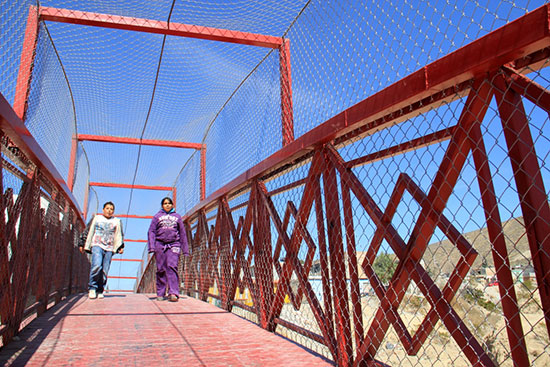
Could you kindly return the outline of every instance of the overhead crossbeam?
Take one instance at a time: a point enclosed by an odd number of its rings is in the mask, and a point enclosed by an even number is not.
[[[156,190],[163,191],[171,191],[173,199],[174,205],[176,204],[177,196],[177,191],[176,187],[164,186],[137,185],[133,184],[110,183],[98,182],[89,182],[89,186],[117,188],[132,189]],[[153,216],[144,216],[124,214],[117,214],[117,217],[131,218],[146,219],[151,219]],[[86,213],[84,213],[84,217],[86,217]],[[139,241],[133,241],[136,242],[141,242]]]
[[[100,27],[176,36],[269,48],[279,50],[280,89],[281,93],[282,145],[285,146],[294,140],[292,90],[291,66],[290,57],[290,40],[285,38],[246,32],[224,29],[138,18],[48,7],[38,7],[30,6],[27,29],[22,56],[26,61],[20,69],[17,86],[19,91],[16,96],[18,115],[23,119],[26,108],[26,102],[28,98],[28,88],[30,84],[32,72],[32,63],[36,46],[37,32],[38,28],[35,24],[40,21],[51,21]]]
[[[141,189],[151,190],[168,191],[174,191],[175,189],[174,187],[166,186],[158,186],[138,185],[126,184],[112,183],[94,182],[90,182],[88,186],[107,187],[118,188]]]
[[[77,139],[79,141],[88,141],[105,142],[127,144],[141,145],[158,146],[168,147],[183,148],[200,150],[203,149],[204,145],[200,143],[183,142],[151,139],[143,139],[124,137],[102,136],[98,135],[78,134]]]
[[[143,32],[176,36],[249,45],[277,49],[283,44],[283,39],[279,37],[231,30],[169,22],[123,16],[105,14],[47,7],[40,7],[40,18],[44,20],[67,23]]]
[[[125,218],[142,219],[152,219],[153,217],[154,216],[146,215],[141,215],[123,214],[117,214],[117,217],[121,218]]]
[[[67,180],[69,188],[72,190],[74,183],[74,179],[76,160],[77,145],[78,141],[90,141],[116,143],[168,147],[201,150],[200,168],[201,172],[200,177],[200,200],[205,199],[205,160],[206,144],[174,141],[146,139],[141,139],[124,137],[102,136],[98,135],[78,134],[76,138],[73,138],[73,142],[72,146],[69,171]],[[155,190],[167,190],[173,192],[173,200],[176,201],[176,191],[174,187],[156,186],[133,185],[123,184],[105,183],[91,182],[90,186],[116,187],[123,188],[135,188]]]
[[[126,144],[147,145],[162,147],[166,147],[201,150],[201,172],[200,179],[201,195],[200,199],[204,201],[205,195],[205,175],[206,159],[205,155],[206,151],[206,144],[194,143],[166,140],[141,139],[110,136],[95,135],[79,134],[73,141],[69,166],[69,173],[67,178],[68,186],[72,190],[74,183],[74,176],[76,160],[77,141],[94,141],[110,143]],[[90,186],[114,187],[136,189],[172,191],[173,195],[174,203],[176,202],[176,188],[169,186],[154,186],[136,185],[94,182],[90,182]]]

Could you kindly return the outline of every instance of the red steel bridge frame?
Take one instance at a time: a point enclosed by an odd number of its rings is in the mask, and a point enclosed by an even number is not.
[[[282,141],[283,147],[294,140],[290,55],[290,45],[289,40],[278,37],[223,29],[145,19],[46,7],[39,7],[31,6],[29,10],[13,107],[18,116],[24,121],[28,100],[35,51],[38,34],[38,25],[40,21],[50,21],[152,33],[232,43],[249,45],[270,48],[279,50],[282,132]],[[206,144],[106,136],[100,136],[79,134],[73,138],[71,151],[69,172],[67,180],[68,187],[72,190],[74,181],[76,153],[78,142],[85,140],[118,143],[187,148],[200,150],[201,157],[200,188],[200,200],[205,200]],[[86,195],[85,202],[86,209],[88,195]]]
[[[518,72],[526,65],[535,69],[550,57],[550,5],[544,5],[513,22],[434,62],[335,116],[294,141],[289,140],[282,149],[211,195],[189,212],[185,219],[199,221],[193,245],[199,247],[208,242],[226,242],[232,237],[234,246],[228,259],[235,266],[233,270],[217,279],[221,287],[220,298],[225,309],[235,305],[244,307],[233,300],[237,283],[244,282],[254,290],[249,271],[250,260],[243,257],[245,246],[252,246],[249,234],[253,227],[253,243],[270,244],[270,231],[260,231],[273,221],[279,233],[278,249],[285,246],[288,259],[280,269],[280,284],[274,295],[272,269],[256,270],[257,294],[253,291],[254,305],[251,310],[257,313],[262,327],[272,331],[279,323],[326,345],[339,366],[371,364],[389,327],[394,325],[408,354],[417,353],[437,320],[441,320],[472,364],[490,366],[494,364],[451,306],[450,302],[477,253],[441,214],[468,154],[472,152],[486,216],[512,359],[517,366],[530,364],[500,221],[490,168],[479,125],[492,98],[496,98],[516,183],[547,330],[550,334],[550,209],[522,99],[527,99],[550,114],[550,92]],[[429,193],[424,193],[405,175],[401,175],[386,211],[379,208],[350,168],[444,140],[450,141]],[[334,146],[412,117],[446,98],[458,95],[468,95],[460,120],[454,127],[347,162],[340,157]],[[342,276],[345,265],[344,242],[347,246],[351,279],[351,302],[357,307],[357,263],[354,259],[353,219],[349,197],[352,192],[379,228],[362,266],[372,283],[381,303],[373,322],[366,330],[356,312],[351,320],[348,308],[348,293]],[[70,190],[21,121],[24,116],[33,57],[23,56],[13,110],[4,98],[0,100],[1,128],[11,141],[37,164],[74,207],[78,208]],[[324,283],[325,300],[330,298],[330,286],[339,297],[323,311],[307,280],[310,261],[302,264],[297,259],[298,246],[308,235],[305,224],[313,207],[322,224],[324,214],[321,206],[320,179],[326,187],[336,187],[336,171],[342,176],[342,201],[330,196],[325,197],[327,221],[332,224],[345,222],[347,235],[344,240],[339,225],[328,225],[328,247],[323,239],[319,244],[323,274],[333,274],[333,284]],[[420,264],[428,239],[436,227],[440,227],[464,255],[443,290],[433,285],[433,281]],[[318,335],[279,319],[285,293],[292,293],[288,285],[292,272],[297,275],[303,293],[309,301],[322,334]],[[421,327],[411,337],[397,311],[410,280],[415,281],[432,307]],[[405,244],[391,225],[391,218],[405,189],[417,200],[422,210],[409,242]],[[307,178],[270,192],[260,179],[284,166],[305,159],[312,159],[311,169]],[[372,268],[373,256],[383,237],[391,245],[400,262],[388,289],[384,289]],[[304,194],[297,208],[290,202],[282,221],[269,197],[299,185],[304,185]],[[237,225],[233,222],[228,204],[231,194],[245,187],[252,188],[246,215]],[[176,32],[175,26],[160,22],[136,25],[133,18],[109,17],[104,22],[126,29],[140,27],[161,33]],[[40,11],[31,8],[24,45],[35,44]],[[205,213],[211,207],[218,207],[216,226],[209,230]],[[201,299],[208,296],[208,277],[197,277]],[[97,17],[84,19],[81,12],[71,12],[73,23],[92,24]],[[291,237],[285,231],[290,214],[296,218]],[[201,276],[202,267],[187,269],[186,281],[195,274]],[[193,259],[193,253],[190,262],[192,266],[201,261],[217,261],[221,258]],[[271,252],[255,248],[251,256],[265,256]],[[351,348],[352,337],[359,347],[355,356]],[[246,277],[239,280],[241,269]],[[302,299],[293,295],[294,303]],[[54,15],[41,15],[43,20]],[[355,333],[350,332],[353,321]]]
[[[523,67],[539,68],[550,58],[550,5],[545,5],[415,72],[335,116],[287,145],[212,194],[186,214],[184,219],[189,227],[196,230],[191,243],[193,250],[185,266],[184,283],[189,294],[198,294],[201,299],[218,298],[225,310],[237,306],[255,313],[261,327],[274,332],[276,325],[281,325],[327,346],[338,366],[379,365],[375,357],[389,328],[393,326],[407,354],[416,355],[437,323],[441,321],[472,365],[494,366],[493,361],[450,304],[478,253],[442,213],[470,153],[473,157],[495,265],[511,357],[516,367],[530,364],[489,162],[480,127],[491,99],[496,98],[520,203],[547,331],[550,336],[550,207],[522,99],[526,99],[550,114],[550,92],[520,73]],[[401,174],[386,209],[380,208],[350,168],[443,141],[450,142],[431,187],[425,194],[407,174]],[[456,126],[346,162],[334,147],[413,117],[445,101],[468,96]],[[444,288],[440,290],[420,262],[436,227],[446,234],[462,255]],[[411,281],[415,282],[432,307],[415,333],[411,334],[397,312]],[[362,264],[357,263],[351,195],[355,196],[378,228]],[[390,222],[405,191],[418,202],[422,210],[408,242],[403,240]],[[287,293],[297,310],[304,295],[322,332],[317,334],[279,318]],[[388,242],[400,261],[387,290],[371,267],[383,239]],[[358,266],[362,267],[381,302],[371,325],[363,325],[358,278]],[[305,160],[311,161],[308,177],[268,192],[263,180]],[[316,245],[319,251],[325,304],[324,310],[307,280]],[[270,198],[297,186],[305,187],[299,205],[289,201],[282,219]],[[317,218],[319,244],[314,244],[306,226],[313,209]],[[247,306],[234,299],[237,287],[250,289],[254,306]],[[247,187],[251,191],[248,202],[229,208],[230,199]],[[153,267],[148,266],[138,285],[138,291],[150,291]],[[302,239],[308,247],[305,262],[301,263],[297,256]],[[247,206],[245,215],[236,222],[231,211]],[[295,295],[289,285],[292,273],[297,276],[299,287]],[[215,225],[209,227],[206,212],[216,208]],[[271,226],[277,229],[278,239],[275,248],[271,247]],[[282,266],[277,261],[283,245],[287,258]],[[257,264],[267,264],[264,269],[254,268],[255,280],[251,275],[252,260]],[[337,173],[340,175],[342,199],[330,193],[338,191]],[[347,259],[351,286],[348,294],[345,276]],[[278,272],[279,284],[274,294],[274,269]],[[218,287],[219,295],[208,293],[215,281]],[[292,233],[288,235],[290,216],[295,217]],[[352,338],[358,347],[355,353],[352,349]],[[346,228],[346,236],[341,232],[342,223]],[[321,182],[326,191],[322,198]]]
[[[156,140],[138,139],[102,136],[79,134],[77,139],[73,139],[73,143],[71,151],[70,166],[68,177],[68,184],[72,191],[74,180],[74,172],[77,143],[77,141],[94,141],[118,143],[171,147],[196,149],[201,151],[200,196],[202,201],[205,196],[205,154],[206,148],[204,144]],[[177,196],[177,187],[155,186],[122,184],[114,183],[108,183],[90,182],[88,186],[97,186],[117,188],[143,189],[167,191],[171,191],[174,203],[176,206]],[[85,198],[84,208],[87,208],[88,196],[87,190]],[[86,210],[83,215],[86,219]]]

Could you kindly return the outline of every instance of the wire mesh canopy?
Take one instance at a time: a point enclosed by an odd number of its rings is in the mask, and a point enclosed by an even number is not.
[[[20,46],[29,5],[43,9],[52,8],[51,14],[81,17],[79,24],[68,24],[53,18],[41,22],[26,117],[27,126],[52,159],[65,178],[70,174],[70,141],[74,136],[91,135],[145,140],[150,139],[205,144],[207,170],[212,173],[204,177],[206,196],[281,147],[281,67],[278,50],[247,44],[185,37],[142,31],[87,25],[95,16],[107,22],[122,23],[138,19],[153,27],[162,22],[221,30],[231,37],[238,32],[289,39],[291,47],[294,135],[298,137],[335,114],[426,64],[539,5],[535,0],[521,4],[503,2],[485,7],[475,1],[465,2],[460,9],[444,2],[431,6],[408,1],[390,2],[240,1],[116,1],[27,1],[9,5],[20,19],[13,19],[11,37],[14,55]],[[73,191],[83,207],[88,181],[178,187],[178,211],[185,212],[200,200],[200,155],[197,150],[118,144],[84,140],[79,144]],[[141,215],[150,214],[151,208],[144,210],[135,201],[119,203],[116,212]],[[10,100],[13,96],[18,64],[9,65],[4,95]],[[88,213],[96,211],[107,198],[96,192]]]
[[[154,276],[145,244],[149,222],[164,196],[171,196],[188,229],[191,255],[180,263],[181,289],[230,311],[234,305],[267,330],[283,332],[342,365],[379,360],[397,365],[423,365],[428,361],[446,365],[547,365],[550,295],[548,286],[550,209],[548,202],[550,135],[548,4],[543,0],[500,1],[322,0],[228,0],[110,1],[2,1],[1,91],[67,184],[87,220],[107,201],[113,201],[125,228],[126,250],[109,271],[110,290],[133,291],[138,274],[143,275],[139,291],[152,292]],[[20,170],[2,167],[4,187],[15,187],[8,199],[24,191],[31,202],[42,196],[54,203],[56,196]],[[3,162],[11,165],[15,149],[4,141]],[[55,223],[61,213],[51,212],[47,219]],[[8,202],[11,218],[19,216]]]
[[[87,135],[197,143],[202,145],[209,129],[230,98],[244,81],[273,50],[269,48],[224,42],[84,25],[45,21],[41,25],[36,68],[41,68],[40,81],[33,81],[41,90],[39,98],[65,98],[65,119],[74,121],[77,135]],[[166,1],[148,5],[138,2],[117,3],[63,2],[49,1],[38,4],[43,8],[49,7],[120,16],[130,19],[141,18],[154,22],[182,23],[206,27],[226,28],[230,30],[280,36],[286,31],[304,5],[300,2],[253,4],[247,2],[201,3]],[[151,148],[84,141],[81,146],[88,158],[91,182],[104,182],[149,185],[175,185],[179,174],[196,152],[192,149]],[[42,132],[43,118],[39,112],[41,103],[31,103],[27,115],[28,125]],[[62,135],[72,133],[60,124],[61,131],[53,131],[45,138],[53,145],[52,150],[67,157],[66,146],[56,145]],[[262,75],[258,81],[272,87],[276,97],[279,93],[278,88],[277,64],[272,64],[270,74]],[[227,124],[226,128],[237,132],[252,122],[244,119]],[[64,14],[75,15],[79,12],[68,11]],[[127,210],[135,215],[134,209],[130,206]]]

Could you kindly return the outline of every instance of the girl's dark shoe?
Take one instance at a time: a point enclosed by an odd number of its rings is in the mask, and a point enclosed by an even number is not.
[[[170,294],[169,301],[172,302],[178,302],[178,298],[177,296],[172,294],[171,296]]]

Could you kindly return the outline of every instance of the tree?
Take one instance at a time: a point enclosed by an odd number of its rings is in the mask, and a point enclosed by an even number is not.
[[[389,254],[383,253],[376,258],[373,265],[373,269],[383,284],[388,284],[394,273],[396,269],[397,264]]]

